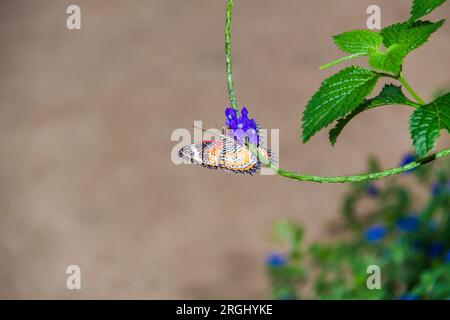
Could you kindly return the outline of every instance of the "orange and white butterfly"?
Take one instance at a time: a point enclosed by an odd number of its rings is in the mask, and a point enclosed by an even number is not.
[[[220,140],[213,140],[203,141],[200,143],[188,145],[182,148],[179,152],[179,157],[192,163],[198,165],[211,169],[221,169],[230,172],[240,174],[248,174],[252,175],[257,172],[258,172],[261,167],[261,163],[255,155],[244,145],[239,145],[232,137],[221,134],[220,136]],[[261,154],[267,159],[271,159],[271,154],[270,150],[263,149],[262,147],[258,147]]]

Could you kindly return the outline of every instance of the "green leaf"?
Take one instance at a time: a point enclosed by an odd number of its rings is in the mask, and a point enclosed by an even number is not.
[[[388,48],[396,44],[400,44],[404,46],[407,52],[408,53],[418,48],[427,42],[430,36],[440,28],[444,24],[445,20],[440,20],[439,22],[433,23],[429,21],[419,21],[412,23],[408,22],[396,24],[387,27],[381,30],[380,33],[383,38],[383,44]]]
[[[368,101],[368,107],[372,108],[383,105],[406,105],[416,107],[420,105],[408,99],[404,94],[401,88],[401,86],[397,86],[393,84],[386,84],[382,90],[379,95],[373,98]]]
[[[367,110],[366,106],[366,102],[364,102],[364,103],[360,105],[350,113],[350,114],[343,118],[339,119],[338,120],[334,128],[329,131],[329,140],[332,146],[334,146],[337,141],[338,136],[339,136],[346,125],[355,117],[362,112]]]
[[[444,3],[447,0],[414,0],[411,12],[411,16],[410,21],[414,21],[430,13],[436,8]]]
[[[334,146],[336,142],[338,137],[341,133],[345,126],[355,117],[362,112],[379,106],[386,105],[406,105],[416,107],[420,106],[418,104],[410,100],[404,95],[402,91],[401,86],[396,86],[392,84],[386,84],[382,90],[379,95],[371,99],[365,101],[344,118],[338,120],[335,127],[329,131],[329,139],[330,143]]]
[[[446,129],[450,134],[450,93],[447,94],[439,98],[427,105],[422,106],[414,112],[410,120],[410,131],[416,151],[419,156],[423,156],[435,148],[438,137],[439,138],[441,129]]]
[[[343,51],[347,53],[354,54],[368,54],[372,50],[378,50],[381,46],[383,39],[378,33],[372,31],[366,30],[353,30],[355,31],[346,32],[339,35],[334,36],[334,41],[339,48]]]
[[[326,64],[320,67],[320,69],[325,69],[332,66],[339,64],[345,61],[360,57],[369,55],[370,52],[375,51],[379,51],[383,41],[383,38],[378,33],[368,30],[354,30],[340,34],[333,37],[334,41],[339,48],[343,51],[350,54],[350,55],[343,57],[339,59]]]
[[[314,134],[334,121],[344,116],[353,110],[364,101],[364,98],[371,93],[377,82],[380,76],[379,73],[356,66],[352,66],[343,70],[327,79],[323,82],[318,92],[316,92],[309,102],[303,114],[303,142],[306,143]]]
[[[369,58],[369,64],[372,68],[383,71],[390,72],[395,74],[399,74],[401,70],[404,58],[407,54],[405,47],[401,44],[395,44],[388,48],[387,52],[383,52],[380,50],[370,53]]]

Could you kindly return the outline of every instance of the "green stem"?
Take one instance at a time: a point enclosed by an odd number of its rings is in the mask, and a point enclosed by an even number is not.
[[[363,54],[350,54],[352,55],[345,56],[337,60],[331,62],[319,67],[320,70],[323,70],[346,61],[363,56],[365,55]]]
[[[321,183],[337,183],[360,182],[376,180],[390,176],[400,174],[414,169],[420,166],[446,156],[450,155],[450,149],[446,149],[439,152],[403,166],[397,167],[374,173],[345,176],[326,177],[318,176],[306,175],[292,171],[288,171],[280,168],[264,156],[255,145],[249,145],[250,151],[257,156],[261,163],[275,171],[279,175],[295,180],[306,181]]]
[[[408,91],[421,105],[425,105],[426,103],[412,88],[403,76],[403,75],[401,72],[397,79],[402,83],[402,84]]]
[[[303,181],[308,181],[320,183],[336,183],[357,182],[361,182],[380,179],[385,177],[403,173],[443,157],[450,155],[450,149],[443,150],[433,155],[428,156],[424,158],[406,165],[373,173],[348,176],[325,177],[301,174],[293,171],[288,171],[280,168],[264,156],[255,145],[248,145],[250,151],[257,156],[261,163],[275,171],[279,175],[291,179]],[[231,43],[231,19],[233,7],[233,0],[229,0],[228,4],[226,24],[226,31],[225,35],[226,43],[225,48],[228,89],[231,105],[237,110],[239,109],[236,101],[232,68]],[[412,89],[401,74],[398,79],[417,100],[421,104],[426,104]]]
[[[401,82],[401,83],[412,95],[419,103],[415,103],[411,101],[410,100],[411,104],[406,104],[415,108],[419,108],[421,106],[426,104],[426,102],[422,99],[418,95],[412,88],[403,76],[402,72],[400,74],[396,76],[386,73],[380,72],[376,72],[382,77],[387,77]]]
[[[236,100],[234,85],[232,66],[231,45],[231,25],[233,6],[234,5],[233,0],[229,0],[228,3],[227,14],[226,19],[225,42],[226,69],[227,73],[228,92],[231,106],[236,110],[239,111],[239,109]]]

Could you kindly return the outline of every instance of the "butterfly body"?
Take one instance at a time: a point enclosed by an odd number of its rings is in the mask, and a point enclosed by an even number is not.
[[[179,156],[183,159],[189,161],[194,164],[202,166],[211,169],[221,169],[230,172],[240,174],[252,174],[257,172],[261,168],[261,163],[255,155],[244,145],[240,145],[234,141],[234,139],[228,136],[221,135],[219,140],[215,140],[203,141],[200,143],[188,145],[182,148],[179,152]],[[266,158],[270,158],[270,151],[264,149],[260,147],[259,148],[260,153]]]

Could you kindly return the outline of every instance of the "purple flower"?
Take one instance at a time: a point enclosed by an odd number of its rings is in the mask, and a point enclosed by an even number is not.
[[[415,155],[411,153],[408,153],[404,155],[400,163],[400,166],[404,166],[411,163],[416,161],[416,159],[417,159]],[[405,174],[407,174],[411,173],[416,169],[412,169],[405,172]]]
[[[237,112],[238,111],[232,108],[227,108],[225,112],[227,120],[227,121],[230,120],[237,119],[238,117]]]
[[[387,229],[385,226],[381,225],[374,225],[366,230],[365,235],[365,239],[369,242],[373,242],[371,243],[377,242],[383,239],[387,234]]]
[[[416,215],[413,215],[409,216],[400,218],[397,222],[397,227],[401,230],[407,232],[413,232],[418,230],[420,222],[419,219],[420,218]]]
[[[227,108],[225,112],[226,118],[226,125],[231,128],[236,128],[237,130],[238,123],[238,119],[237,110],[236,110],[232,108]]]
[[[252,128],[248,130],[249,132],[248,131],[249,142],[250,144],[259,145],[259,137],[257,131],[259,130],[255,129]]]
[[[246,107],[244,107],[241,112],[241,115],[243,119],[247,119],[248,121],[248,111]]]
[[[285,256],[283,254],[277,253],[273,253],[269,254],[266,260],[266,264],[270,267],[276,268],[285,266],[287,264],[287,260]]]
[[[226,124],[231,131],[230,135],[241,145],[245,144],[245,139],[248,138],[249,143],[259,145],[259,131],[257,123],[255,119],[249,119],[248,117],[249,111],[244,107],[241,112],[241,116],[239,118],[237,110],[228,107],[225,111],[226,119]]]
[[[234,139],[239,145],[243,145],[245,143],[245,139],[246,135],[244,131],[245,130],[239,129],[234,129],[230,131],[229,135],[234,138]]]

